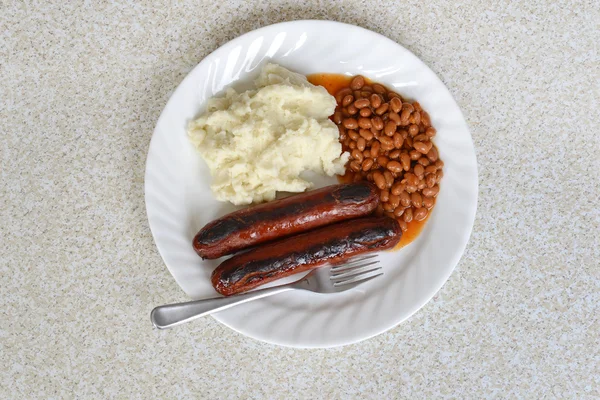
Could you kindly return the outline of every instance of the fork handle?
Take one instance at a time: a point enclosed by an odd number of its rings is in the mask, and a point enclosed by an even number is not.
[[[232,296],[206,299],[188,302],[165,305],[154,308],[151,313],[151,320],[154,326],[159,329],[166,329],[193,320],[202,316],[229,308],[244,303],[261,298],[284,292],[293,289],[293,284],[288,284],[259,290]]]

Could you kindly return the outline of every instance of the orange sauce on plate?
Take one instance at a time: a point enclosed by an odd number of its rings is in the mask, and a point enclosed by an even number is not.
[[[308,75],[307,79],[311,84],[323,86],[333,97],[340,89],[348,86],[353,77],[340,74],[320,73]],[[427,217],[421,221],[414,220],[407,224],[408,228],[406,232],[403,232],[400,242],[395,248],[395,251],[411,243],[419,235],[423,228],[431,213],[428,213]],[[338,176],[338,180],[342,183],[349,183],[348,179],[344,176]],[[367,82],[371,83],[371,81],[365,78]]]

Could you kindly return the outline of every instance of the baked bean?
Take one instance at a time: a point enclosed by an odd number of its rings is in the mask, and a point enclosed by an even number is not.
[[[421,115],[420,111],[415,111],[412,115],[412,116],[414,119],[414,124],[419,125],[421,122]]]
[[[435,174],[437,170],[437,169],[435,165],[430,165],[425,168],[425,174],[427,175],[431,174]]]
[[[391,189],[391,193],[392,193],[395,195],[400,195],[404,190],[405,186],[406,185],[399,182],[395,182],[392,187]]]
[[[408,172],[404,174],[404,179],[402,180],[406,183],[407,187],[408,185],[417,186],[419,181],[419,179],[415,174]]]
[[[368,181],[372,182],[373,180],[373,174],[374,173],[371,172],[367,173],[366,177]]]
[[[348,87],[347,87],[338,91],[335,96],[337,101],[337,103],[341,103],[344,97],[349,94],[352,94],[352,89]]]
[[[358,75],[354,77],[350,83],[350,88],[353,90],[360,90],[365,85],[365,81],[364,77]]]
[[[396,161],[390,161],[387,165],[387,169],[388,169],[393,172],[397,172],[396,173],[402,172],[403,168],[400,162]]]
[[[382,119],[378,116],[371,118],[371,122],[373,127],[378,130],[380,130],[384,129],[384,124]]]
[[[425,168],[420,164],[416,164],[413,169],[415,175],[421,179],[424,177],[424,172]]]
[[[407,208],[404,213],[402,217],[405,222],[408,223],[412,221],[413,217],[413,215],[412,208]]]
[[[351,153],[351,157],[359,162],[362,162],[363,160],[363,156],[362,152],[357,149],[353,149]]]
[[[417,135],[419,130],[417,125],[413,124],[409,126],[408,131],[409,135],[414,137],[415,136]]]
[[[370,170],[373,165],[374,161],[372,160],[374,159],[368,158],[362,162],[362,170],[365,171],[365,172]]]
[[[373,91],[378,94],[385,94],[387,91],[383,85],[374,83],[376,84],[374,84],[372,85]]]
[[[375,184],[378,188],[382,190],[386,188],[386,182],[384,177],[382,173],[378,171],[377,171],[373,173],[373,179]]]
[[[401,217],[405,210],[405,208],[401,206],[398,206],[394,211],[394,216],[397,218]],[[403,220],[402,222],[404,222]]]
[[[356,114],[358,111],[358,109],[352,104],[351,104],[345,108],[346,112],[351,116]]]
[[[423,195],[429,197],[436,197],[439,192],[439,186],[436,185],[430,188],[427,187],[422,190]]]
[[[411,114],[414,110],[414,105],[408,102],[404,102],[402,106],[402,110],[405,110],[410,111]]]
[[[422,111],[422,108],[419,102],[415,101],[412,105],[413,105],[415,111],[420,111],[418,112]]]
[[[402,110],[401,114],[400,115],[400,125],[404,126],[408,125],[411,112],[407,110]]]
[[[443,170],[438,170],[436,173],[436,183],[439,183],[441,180],[443,176]]]
[[[399,206],[400,202],[400,197],[396,195],[392,194],[390,194],[389,197],[389,202],[393,207],[395,209]]]
[[[375,138],[379,138],[381,131],[377,130],[376,128],[372,126],[370,129],[370,131],[373,135]]]
[[[389,158],[385,156],[380,156],[378,157],[377,158],[377,162],[381,167],[386,168],[388,163],[389,163]]]
[[[436,168],[440,169],[444,166],[444,162],[440,159],[436,160],[435,164]]]
[[[392,205],[388,202],[383,204],[383,208],[386,212],[390,213],[394,211],[394,209]]]
[[[358,126],[361,128],[366,129],[370,129],[372,125],[371,123],[371,119],[362,117],[358,119]]]
[[[386,181],[386,186],[389,190],[391,188],[394,182],[394,178],[390,171],[387,170],[383,172],[384,177]]]
[[[360,109],[359,114],[360,116],[365,117],[370,117],[372,114],[372,112],[370,108],[362,108],[364,109]]]
[[[421,124],[426,128],[431,126],[431,123],[430,118],[428,113],[422,110],[420,111],[421,117]],[[434,133],[435,135],[435,132]]]
[[[366,141],[364,138],[360,137],[357,141],[357,149],[361,152],[365,150],[366,145]]]
[[[428,127],[425,131],[425,135],[430,139],[435,136],[436,132],[436,129],[432,127]]]
[[[388,110],[389,106],[389,104],[387,103],[383,103],[375,110],[375,114],[379,115],[383,115]]]
[[[432,147],[426,156],[432,162],[433,162],[437,161],[438,157],[438,153],[436,148],[434,147],[436,146],[432,146]]]
[[[381,106],[382,102],[380,95],[376,94],[372,94],[370,97],[370,106],[376,109]]]
[[[379,154],[380,146],[380,142],[376,141],[374,141],[371,146],[371,150],[370,154],[372,158],[376,158]]]
[[[435,186],[436,182],[436,174],[430,174],[425,177],[426,186],[429,188]]]
[[[361,136],[354,130],[350,130],[348,131],[348,135],[352,140],[356,141]]]
[[[359,132],[360,136],[364,138],[364,139],[368,141],[373,139],[373,134],[370,130],[366,129],[360,129]]]
[[[343,120],[343,124],[346,129],[355,129],[358,127],[358,123],[356,119],[352,118],[347,118]]]
[[[402,231],[405,232],[408,230],[408,226],[406,222],[402,219],[400,220],[398,220],[398,222]]]
[[[410,159],[414,161],[419,160],[417,159],[421,158],[422,154],[416,150],[411,150],[409,154],[410,154]],[[408,139],[407,140],[408,142]]]
[[[340,111],[336,111],[333,115],[333,119],[332,117],[333,122],[337,125],[340,125],[342,121],[342,114]]]
[[[359,99],[354,102],[354,106],[358,109],[361,109],[369,106],[370,105],[370,101],[368,99],[364,98],[360,99]]]
[[[366,81],[365,84],[361,89],[362,91],[366,91],[370,93],[374,92],[373,91],[373,90],[372,86],[366,84]]]
[[[401,100],[397,97],[393,97],[390,101],[390,107],[394,113],[398,113],[400,112],[402,108],[402,104]]]
[[[363,154],[364,158],[367,158],[371,156],[371,149],[369,148],[365,148],[365,151],[364,149]]]
[[[405,139],[405,146],[407,149],[411,149],[413,145],[413,141],[412,137],[408,136]]]
[[[433,208],[433,207],[435,203],[435,199],[432,197],[424,196],[423,199],[423,204],[425,208],[429,210],[429,209]]]
[[[387,94],[388,98],[391,99],[395,97],[399,98],[402,102],[402,98],[398,93],[391,91],[390,90]]]
[[[363,93],[359,90],[354,90],[353,93],[353,95],[355,99],[359,99],[363,97],[362,94]]]
[[[424,179],[421,179],[418,184],[417,186],[418,190],[421,190],[425,188],[426,187],[426,183]]]
[[[404,171],[409,171],[411,158],[407,153],[401,153],[400,156],[400,160],[402,167]]]
[[[350,141],[348,145],[349,148],[352,149],[356,149],[357,145],[358,144],[354,141]]]
[[[381,144],[381,146],[384,151],[388,151],[393,149],[394,147],[394,143],[392,139],[386,136],[382,136],[378,139]]]
[[[413,193],[417,191],[418,189],[418,187],[414,185],[406,185],[405,191],[409,193]]]
[[[429,141],[427,142],[415,142],[413,143],[413,147],[419,152],[423,154],[427,154],[432,147],[432,143]]]
[[[411,198],[409,193],[405,191],[402,191],[399,196],[400,202],[401,205],[405,207],[409,207],[411,203]]]
[[[413,137],[413,142],[418,141],[424,142],[429,140],[429,138],[425,135],[423,134],[419,134]]]
[[[422,207],[422,199],[421,195],[417,192],[411,194],[411,199],[412,205],[416,208]]]
[[[393,138],[394,147],[397,149],[398,149],[402,148],[403,142],[403,138],[398,132],[394,133]]]
[[[426,167],[430,165],[430,163],[429,159],[425,157],[422,157],[420,158],[416,161],[424,167]]]
[[[360,91],[362,97],[366,99],[369,99],[372,93],[372,91],[368,91],[364,90],[364,87],[361,92]]]
[[[392,159],[398,159],[400,156],[400,150],[393,150],[395,151],[391,151],[388,156]]]
[[[420,221],[424,220],[427,216],[428,212],[426,208],[417,208],[414,213],[413,216],[416,221]]]
[[[345,107],[353,103],[354,99],[353,95],[351,95],[349,94],[344,97],[342,101],[342,106]]]
[[[357,172],[361,170],[361,163],[355,160],[353,161],[351,161],[349,165],[350,165],[350,167],[353,171]]]
[[[380,201],[383,203],[388,202],[390,193],[389,190],[385,189],[384,189],[380,191]]]
[[[394,112],[390,112],[389,114],[389,118],[390,120],[395,122],[397,126],[401,124],[401,118],[398,114]]]
[[[393,121],[388,121],[385,125],[384,132],[387,136],[391,136],[395,133],[396,129],[396,123]]]

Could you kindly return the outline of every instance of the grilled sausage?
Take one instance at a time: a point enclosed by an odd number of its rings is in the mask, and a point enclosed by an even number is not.
[[[193,240],[193,248],[203,259],[215,259],[255,245],[348,219],[366,216],[373,212],[379,203],[378,191],[375,186],[367,182],[334,185],[237,211],[220,218],[208,224],[200,230]]]
[[[369,217],[342,222],[267,244],[227,259],[214,270],[211,278],[213,286],[218,292],[226,296],[248,291],[258,286],[293,274],[313,269],[328,263],[335,263],[363,253],[393,248],[400,240],[402,232],[398,222],[394,219],[387,217]]]

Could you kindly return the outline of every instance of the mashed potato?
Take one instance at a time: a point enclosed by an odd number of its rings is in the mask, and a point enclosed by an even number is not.
[[[273,64],[266,64],[255,83],[256,89],[238,93],[232,89],[227,90],[224,97],[209,100],[206,112],[190,124],[188,132],[190,139],[209,166],[213,179],[211,188],[218,200],[230,202],[237,205],[273,200],[277,191],[302,192],[311,186],[310,182],[301,178],[300,174],[308,170],[331,176],[344,173],[344,165],[348,159],[348,153],[343,153],[338,138],[338,128],[327,118],[335,111],[336,101],[323,87],[311,85],[305,77]]]

